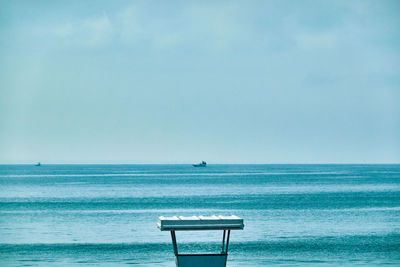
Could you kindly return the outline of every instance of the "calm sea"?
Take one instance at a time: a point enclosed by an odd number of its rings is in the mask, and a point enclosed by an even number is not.
[[[159,216],[188,215],[236,215],[244,218],[245,230],[232,232],[227,266],[322,266],[387,265],[400,266],[400,165],[210,165],[205,168],[195,168],[189,165],[44,165],[40,167],[25,165],[0,165],[0,266],[174,266],[174,258],[169,233],[159,231],[155,225]],[[179,249],[184,252],[219,252],[222,233],[218,232],[177,233]]]

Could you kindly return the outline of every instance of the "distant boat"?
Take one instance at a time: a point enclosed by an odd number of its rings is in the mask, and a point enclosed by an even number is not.
[[[35,166],[41,166],[41,163],[39,161],[36,165],[35,163]]]
[[[206,167],[207,163],[204,161],[200,162],[202,163],[197,164],[193,164],[194,167]]]

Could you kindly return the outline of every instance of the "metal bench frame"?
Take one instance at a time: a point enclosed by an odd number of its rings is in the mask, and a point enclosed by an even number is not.
[[[227,223],[218,225],[218,223],[213,225],[211,220],[211,224],[197,225],[196,224],[192,225],[178,225],[163,225],[160,219],[165,217],[160,217],[159,227],[161,231],[170,231],[174,254],[177,267],[195,266],[220,267],[225,267],[227,262],[228,250],[229,246],[230,234],[231,230],[243,230],[243,220],[233,215],[234,218],[225,217],[219,216],[223,219],[218,222],[222,222],[225,220],[239,220],[239,225],[238,223],[234,224]],[[205,254],[180,254],[178,248],[176,237],[176,231],[195,231],[199,230],[223,230],[221,253]]]

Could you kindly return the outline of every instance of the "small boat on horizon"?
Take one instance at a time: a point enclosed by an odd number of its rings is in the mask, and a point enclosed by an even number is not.
[[[35,166],[41,166],[41,163],[39,161],[36,165],[35,163]]]
[[[200,162],[202,163],[197,164],[193,164],[193,167],[206,167],[207,163],[204,161]]]

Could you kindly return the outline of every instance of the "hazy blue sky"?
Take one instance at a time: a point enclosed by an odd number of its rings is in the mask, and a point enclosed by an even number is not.
[[[46,163],[189,163],[205,160],[211,163],[299,163],[400,162],[400,1],[106,1],[16,1],[0,0],[0,163],[31,163],[39,161]]]

